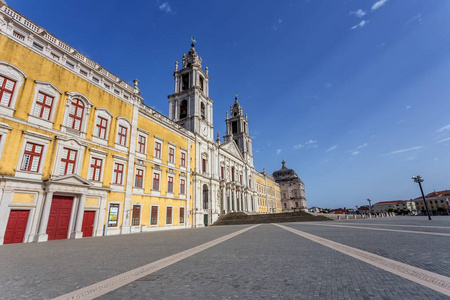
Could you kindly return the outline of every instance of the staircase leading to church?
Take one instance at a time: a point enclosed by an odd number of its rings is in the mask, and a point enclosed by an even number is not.
[[[273,223],[296,222],[326,221],[333,221],[325,216],[315,216],[305,212],[278,213],[276,214],[264,214],[248,215],[242,212],[237,212],[235,213],[229,213],[225,215],[220,216],[213,226],[220,225],[231,225],[250,224]]]

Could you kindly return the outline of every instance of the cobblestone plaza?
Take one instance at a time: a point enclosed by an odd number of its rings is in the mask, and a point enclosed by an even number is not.
[[[105,299],[450,299],[450,255],[448,250],[450,233],[450,217],[434,217],[431,222],[425,217],[395,217],[373,219],[340,221],[230,226],[221,226],[92,238],[77,240],[63,240],[41,243],[4,245],[0,247],[0,298],[5,299],[93,298],[98,297]]]

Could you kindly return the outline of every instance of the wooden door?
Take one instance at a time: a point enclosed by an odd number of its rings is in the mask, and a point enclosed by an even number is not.
[[[48,224],[47,228],[48,240],[52,240],[65,239],[68,237],[68,232],[73,201],[73,197],[61,196],[53,196],[52,202]]]
[[[95,217],[95,211],[84,211],[82,227],[83,237],[92,237],[93,235],[93,229]]]
[[[4,244],[18,243],[22,243],[24,238],[29,215],[29,210],[11,210],[6,229],[5,234],[4,240]]]

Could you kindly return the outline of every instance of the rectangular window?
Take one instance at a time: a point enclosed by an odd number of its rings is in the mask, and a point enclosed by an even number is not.
[[[119,208],[119,204],[110,204],[109,212],[108,217],[108,227],[116,227],[118,226]]]
[[[0,75],[0,104],[9,107],[14,90],[16,82]]]
[[[181,159],[180,163],[181,167],[186,167],[186,154],[187,153],[181,152]]]
[[[69,125],[72,129],[80,131],[83,118],[84,107],[84,103],[79,99],[74,99],[71,103],[69,114]]]
[[[161,143],[159,142],[155,142],[155,152],[154,154],[155,158],[161,159]]]
[[[100,181],[101,177],[101,173],[102,165],[103,160],[98,158],[92,157],[91,160],[90,171],[91,175],[89,179],[95,181]]]
[[[167,192],[169,193],[173,193],[173,177],[169,176],[168,179],[168,185]]]
[[[114,88],[114,93],[118,95],[120,95],[120,91],[115,89]]]
[[[95,127],[96,132],[95,135],[100,138],[105,139],[106,139],[106,135],[107,129],[108,120],[104,118],[100,117],[97,118],[96,129]]]
[[[110,85],[109,85],[105,83],[104,86],[106,89],[110,89]]]
[[[145,154],[146,142],[146,137],[142,135],[139,135],[138,138],[138,147],[137,151],[141,153]]]
[[[121,146],[126,146],[127,132],[127,128],[121,125],[119,125],[118,134],[118,144],[123,145]]]
[[[173,164],[174,162],[175,150],[174,148],[170,148],[169,146],[169,158],[168,162]]]
[[[26,40],[25,39],[25,36],[22,36],[24,35],[17,33],[15,30],[13,33],[13,36],[22,41]]]
[[[225,167],[221,166],[221,179],[224,179],[224,168]]]
[[[155,191],[159,191],[159,186],[160,174],[158,173],[154,173],[153,180],[153,190]]]
[[[150,225],[157,225],[158,223],[158,207],[156,206],[152,206],[151,209],[151,214]]]
[[[72,63],[68,61],[66,61],[66,66],[72,69],[76,68],[74,67],[76,66]]]
[[[36,49],[40,51],[43,51],[44,47],[39,44],[38,44],[35,42],[33,42],[32,46]]]
[[[240,182],[241,186],[243,182],[243,177],[244,176],[240,175]]]
[[[179,222],[180,224],[184,224],[185,212],[185,211],[184,207],[180,207],[179,218]]]
[[[132,226],[138,226],[140,225],[140,221],[141,207],[140,205],[133,205],[132,214]]]
[[[21,170],[33,172],[38,172],[40,164],[40,162],[43,150],[43,146],[27,142],[24,153],[23,160],[21,166]]]
[[[135,182],[135,187],[138,188],[143,188],[143,179],[144,171],[141,169],[136,169]]]
[[[185,181],[186,180],[182,179],[180,181],[180,193],[181,195],[185,195]]]
[[[51,97],[40,92],[39,92],[37,96],[34,112],[34,116],[35,116],[49,121],[52,108],[53,101],[53,97]]]
[[[92,77],[92,80],[97,83],[99,83],[99,79],[95,77]]]
[[[124,165],[119,163],[115,163],[113,173],[113,184],[122,185],[123,176],[124,166]]]
[[[88,72],[82,69],[80,69],[80,73],[84,76],[87,76],[88,74]]]
[[[206,159],[202,159],[202,173],[206,173]]]
[[[54,60],[59,61],[60,57],[60,56],[52,52],[51,55],[51,56]]]
[[[166,218],[166,225],[168,225],[172,224],[172,207],[167,207]]]
[[[59,173],[61,175],[68,175],[73,174],[75,168],[75,164],[77,153],[77,151],[72,149],[64,148],[63,149],[61,160],[61,163]]]

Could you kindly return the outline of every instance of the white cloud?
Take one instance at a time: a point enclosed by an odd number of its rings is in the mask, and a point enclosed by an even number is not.
[[[282,150],[281,149],[277,149],[276,152],[277,156],[278,155],[280,154]]]
[[[308,141],[303,144],[298,144],[293,146],[294,149],[296,150],[300,149],[304,147],[312,148],[316,148],[318,147],[317,142],[317,140],[310,140]]]
[[[450,124],[448,125],[447,125],[437,130],[436,132],[442,132],[442,131],[450,129]]]
[[[354,15],[360,18],[362,18],[365,14],[366,16],[366,12],[361,9],[359,9],[355,11],[351,11],[350,14],[350,15]]]
[[[441,140],[440,140],[437,142],[435,143],[440,143],[448,141],[450,141],[450,137],[446,138],[445,138]]]
[[[326,152],[329,152],[335,150],[338,146],[337,145],[333,145],[333,146],[326,150]]]
[[[382,156],[388,156],[396,154],[408,152],[421,149],[422,148],[424,147],[420,146],[416,146],[414,147],[409,148],[405,149],[402,149],[390,152],[390,153],[383,154]]]
[[[362,20],[360,23],[350,28],[353,30],[355,30],[355,29],[364,27],[368,22],[369,21]]]
[[[159,5],[159,9],[164,12],[167,13],[171,13],[172,11],[172,9],[169,3],[167,2],[163,2],[163,3]]]
[[[406,27],[412,23],[418,22],[417,23],[421,24],[423,23],[422,20],[422,16],[423,15],[419,14],[415,16],[410,19],[406,22],[405,27]]]
[[[408,110],[412,107],[408,105],[409,106],[406,106],[407,111]]]
[[[358,152],[358,153],[355,154],[358,154],[359,152],[359,151],[355,151],[363,148],[364,148],[368,146],[368,143],[363,143],[365,144],[360,145],[353,149],[348,151],[349,152]]]
[[[372,11],[376,10],[383,6],[388,0],[381,0],[377,1],[377,2],[373,4],[372,8],[371,6]]]
[[[357,155],[361,152],[357,151],[354,151],[353,150],[352,155]]]

